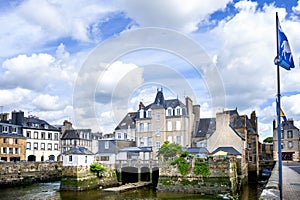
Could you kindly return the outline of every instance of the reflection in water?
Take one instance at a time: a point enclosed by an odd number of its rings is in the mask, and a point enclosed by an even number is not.
[[[133,199],[138,200],[142,199],[153,200],[183,199],[187,200],[191,199],[216,199],[216,196],[205,196],[198,194],[190,194],[168,193],[162,193],[160,192],[156,193],[155,191],[147,189],[142,189],[134,190],[122,193],[103,193],[98,190],[87,191],[81,192],[59,191],[60,186],[60,182],[44,183],[40,183],[29,186],[8,188],[2,189],[1,187],[0,194],[0,199],[3,200],[52,200],[96,200],[100,199],[107,200],[129,200]],[[246,187],[245,194],[251,196],[251,190],[254,188]],[[249,199],[243,195],[245,198],[241,199]]]

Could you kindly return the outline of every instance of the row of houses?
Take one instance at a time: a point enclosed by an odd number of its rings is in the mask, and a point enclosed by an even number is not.
[[[258,169],[258,164],[260,159],[269,159],[270,155],[261,151],[266,150],[270,145],[259,143],[259,138],[256,114],[254,110],[249,116],[239,114],[237,109],[227,110],[217,113],[215,117],[209,118],[201,118],[200,113],[200,105],[194,104],[190,97],[185,97],[184,103],[177,98],[171,99],[164,99],[163,89],[157,89],[155,98],[152,104],[146,105],[141,101],[136,111],[127,113],[111,134],[92,133],[91,129],[74,129],[71,122],[64,121],[62,125],[54,126],[37,117],[31,116],[25,117],[23,111],[13,111],[11,114],[11,119],[8,119],[9,114],[3,112],[0,116],[0,154],[1,160],[9,162],[14,161],[57,161],[61,159],[61,155],[68,151],[75,146],[84,147],[91,152],[96,155],[97,160],[106,164],[114,164],[117,160],[140,159],[157,159],[157,152],[161,146],[165,141],[174,142],[180,144],[185,150],[198,156],[201,156],[215,153],[219,151],[224,151],[239,158],[244,169]],[[286,136],[282,138],[290,141],[283,141],[283,149],[289,148],[284,158],[299,160],[299,130],[293,125],[291,119],[283,127],[283,131]],[[274,127],[274,139],[277,130]],[[273,153],[276,154],[275,144]]]

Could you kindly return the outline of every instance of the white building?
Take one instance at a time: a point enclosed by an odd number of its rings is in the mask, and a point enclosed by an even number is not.
[[[24,117],[24,111],[12,111],[12,123],[14,124],[21,125],[23,130],[23,134],[26,138],[26,161],[56,161],[60,160],[60,148],[59,144],[60,138],[61,133],[59,129],[51,125],[45,121],[38,118],[39,117],[32,116]]]
[[[95,160],[95,154],[90,151],[86,148],[85,147],[73,146],[70,150],[66,151],[63,155],[63,166],[90,166]]]

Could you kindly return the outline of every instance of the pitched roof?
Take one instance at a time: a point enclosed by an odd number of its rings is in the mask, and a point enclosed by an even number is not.
[[[216,118],[201,118],[200,120],[196,122],[195,135],[195,137],[205,137],[208,133],[209,135],[213,134],[216,129]]]
[[[214,154],[220,151],[223,151],[229,153],[227,154],[236,155],[243,155],[233,147],[228,147],[222,146],[220,147],[219,147],[211,153]]]
[[[64,153],[66,155],[72,155],[70,154],[77,155],[94,155],[94,153],[93,153],[86,148],[85,147],[73,146],[72,148]]]
[[[138,147],[134,146],[136,147],[125,147],[120,150],[120,151],[125,152],[152,152],[152,147]]]
[[[126,129],[127,129],[129,125],[130,129],[134,129],[136,125],[135,121],[136,115],[137,117],[137,112],[129,112],[118,125],[115,129],[115,130]]]
[[[83,139],[85,138],[80,138],[80,133],[83,132],[87,133],[91,133],[91,129],[77,129],[75,130],[66,130],[64,134],[62,135],[61,139]],[[86,138],[89,139],[91,138]]]

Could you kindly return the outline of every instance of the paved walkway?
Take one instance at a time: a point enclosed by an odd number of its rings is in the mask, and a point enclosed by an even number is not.
[[[283,163],[282,170],[282,191],[283,199],[286,200],[293,200],[300,199],[300,174],[289,168],[294,166],[285,166]],[[299,168],[299,165],[298,166]]]

